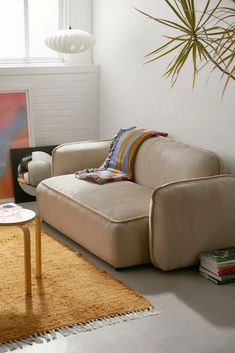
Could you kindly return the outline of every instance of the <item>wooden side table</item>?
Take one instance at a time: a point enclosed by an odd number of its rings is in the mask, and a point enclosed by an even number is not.
[[[36,229],[36,277],[41,279],[41,272],[42,274],[41,267],[41,221],[40,217],[36,215],[34,211],[22,208],[18,216],[6,217],[0,217],[0,226],[18,226],[22,229],[24,236],[24,257],[25,279],[25,289],[26,295],[31,295],[32,291],[31,290],[31,251],[30,236],[30,232],[27,224],[35,219]]]

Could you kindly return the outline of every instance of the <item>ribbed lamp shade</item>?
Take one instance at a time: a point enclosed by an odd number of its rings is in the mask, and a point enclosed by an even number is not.
[[[60,30],[54,33],[53,35],[49,36],[45,39],[45,43],[49,48],[58,52],[69,54],[73,54],[85,51],[93,47],[95,43],[95,38],[89,33],[88,32],[76,29],[70,29],[66,30]]]

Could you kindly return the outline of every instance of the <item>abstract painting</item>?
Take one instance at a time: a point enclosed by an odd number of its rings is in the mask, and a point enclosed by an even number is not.
[[[27,92],[0,92],[0,203],[8,202],[14,198],[13,180],[10,159],[10,149],[15,148],[30,147],[30,142],[29,127],[27,109]]]

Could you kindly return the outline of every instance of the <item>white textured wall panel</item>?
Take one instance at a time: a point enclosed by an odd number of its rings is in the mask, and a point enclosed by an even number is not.
[[[91,66],[83,67],[74,67],[62,66],[57,68],[48,68],[43,67],[39,68],[25,68],[21,69],[9,68],[0,69],[0,91],[9,90],[29,90],[29,110],[35,146],[53,144],[58,144],[68,142],[94,139],[98,138],[98,67]]]
[[[217,70],[211,72],[212,66],[206,68],[198,73],[198,78],[194,90],[192,90],[193,66],[192,62],[188,62],[174,87],[170,89],[171,83],[162,76],[168,66],[171,59],[167,56],[147,65],[142,65],[146,61],[143,56],[167,42],[163,35],[169,35],[169,31],[160,24],[147,18],[136,11],[133,6],[154,16],[176,21],[176,17],[165,1],[153,0],[93,0],[94,35],[96,39],[96,44],[94,48],[94,62],[99,64],[101,69],[100,82],[100,137],[105,138],[111,136],[120,128],[127,128],[133,125],[150,129],[154,129],[168,132],[170,136],[183,142],[206,148],[217,153],[222,157],[229,172],[235,173],[235,124],[234,81],[231,81],[222,100],[221,95],[225,80],[221,80],[221,73]],[[207,2],[205,1],[197,1],[198,5]],[[224,1],[224,3],[231,3],[231,1]]]

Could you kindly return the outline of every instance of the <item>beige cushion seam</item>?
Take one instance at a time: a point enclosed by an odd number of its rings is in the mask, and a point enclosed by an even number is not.
[[[235,178],[235,176],[228,174],[222,174],[220,175],[215,175],[211,176],[203,177],[188,179],[181,180],[173,182],[167,183],[154,189],[152,195],[155,196],[155,194],[164,188],[177,185],[180,184],[188,184],[202,181],[207,180],[212,180],[218,178],[223,178],[228,177]]]
[[[155,215],[155,209],[157,201],[155,201],[155,193],[153,192],[151,196],[152,204],[152,206],[150,212],[150,237],[149,242],[150,250],[149,248],[150,256],[151,260],[153,264],[157,267],[158,267],[154,254],[154,246],[157,238],[157,236],[155,240],[155,236],[156,230],[155,232],[154,225],[156,221],[157,224],[157,215]],[[155,219],[155,222],[154,221]]]

